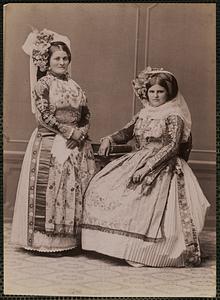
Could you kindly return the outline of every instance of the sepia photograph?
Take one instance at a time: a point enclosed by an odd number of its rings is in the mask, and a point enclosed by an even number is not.
[[[3,20],[3,128],[3,144],[4,272],[4,295],[17,295],[107,297],[216,297],[216,3],[129,3],[10,3],[4,5]]]

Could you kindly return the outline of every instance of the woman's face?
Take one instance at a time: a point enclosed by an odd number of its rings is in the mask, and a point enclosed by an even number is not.
[[[148,89],[148,94],[149,104],[154,107],[157,107],[165,103],[168,99],[168,94],[166,89],[160,85],[156,84],[152,86]]]
[[[50,67],[51,71],[59,75],[65,74],[67,70],[69,64],[69,60],[68,56],[66,52],[61,50],[58,50],[52,53],[50,60]]]

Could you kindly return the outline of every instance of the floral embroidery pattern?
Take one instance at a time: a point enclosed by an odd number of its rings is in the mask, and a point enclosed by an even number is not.
[[[89,128],[89,117],[90,115],[85,94],[75,82],[68,78],[62,79],[48,73],[48,75],[40,79],[37,84],[35,90],[35,101],[37,109],[37,117],[39,122],[37,138],[34,144],[30,178],[28,239],[30,247],[33,242],[34,232],[41,232],[48,236],[73,237],[79,242],[82,219],[82,197],[89,182],[95,171],[95,166],[94,157],[91,145],[86,139],[78,146],[71,150],[66,148],[66,140],[76,127],[80,126],[86,135]],[[60,153],[62,157],[62,148],[66,155],[65,159],[62,162],[59,157]]]
[[[191,215],[186,199],[185,192],[184,180],[184,176],[181,170],[181,165],[180,167],[177,163],[177,173],[178,195],[178,200],[182,225],[184,237],[185,241],[186,249],[184,253],[184,257],[185,265],[188,266],[196,266],[200,264],[201,260],[198,238],[198,237]]]
[[[52,40],[53,42],[54,36],[54,35],[50,33],[46,30],[45,29],[36,34],[36,40],[32,54],[33,63],[38,67],[39,67],[42,72],[47,70],[48,59],[49,53],[48,55],[48,50],[51,45]]]
[[[66,80],[62,80],[53,75],[52,73],[48,72],[47,76],[42,77],[37,83],[35,90],[35,102],[38,113],[38,117],[39,121],[42,125],[56,133],[61,133],[66,139],[70,138],[74,128],[79,125],[83,127],[84,135],[87,135],[89,128],[89,119],[90,115],[87,104],[86,98],[84,93],[81,89],[73,80],[66,78]]]
[[[34,145],[32,151],[32,155],[30,168],[29,183],[29,194],[28,213],[28,223],[27,242],[28,246],[32,246],[33,241],[34,227],[35,206],[35,202],[34,200],[36,196],[36,192],[37,166],[37,157],[39,152],[41,139],[41,133],[38,133],[34,142]]]

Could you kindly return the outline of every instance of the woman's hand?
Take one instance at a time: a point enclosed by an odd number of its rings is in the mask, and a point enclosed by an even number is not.
[[[70,139],[68,139],[66,143],[67,147],[67,148],[72,149],[73,149],[77,146],[78,146],[80,142],[82,142],[85,138],[86,137],[84,133],[80,128],[75,128],[73,132]]]
[[[134,183],[138,183],[142,181],[145,176],[149,171],[150,170],[145,167],[144,167],[140,169],[139,169],[136,171],[135,172],[133,176],[132,175],[132,180]]]
[[[108,156],[110,151],[111,145],[110,140],[107,138],[105,138],[101,143],[100,147],[99,148],[98,155],[103,156]]]
[[[75,128],[71,137],[71,139],[78,141],[82,141],[85,137],[83,130],[82,130],[79,128]]]

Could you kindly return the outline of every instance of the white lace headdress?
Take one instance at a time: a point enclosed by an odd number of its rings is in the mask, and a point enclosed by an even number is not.
[[[37,81],[37,71],[38,67],[41,71],[47,71],[47,66],[48,50],[52,42],[61,41],[65,43],[68,47],[71,50],[69,37],[64,36],[50,30],[44,29],[41,31],[34,29],[28,36],[22,48],[24,52],[30,56],[30,78],[31,100],[31,104],[32,112],[35,113],[35,108],[34,97],[33,93],[35,85]],[[68,70],[70,74],[71,69],[71,65],[69,63]]]

